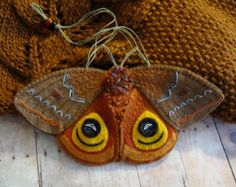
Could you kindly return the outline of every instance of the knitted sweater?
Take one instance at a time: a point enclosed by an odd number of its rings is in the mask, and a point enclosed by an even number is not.
[[[88,54],[89,46],[80,46],[76,47],[66,42],[58,32],[41,29],[40,24],[41,18],[37,14],[29,5],[33,2],[38,3],[44,10],[46,14],[58,23],[64,25],[73,23],[90,10],[102,7],[110,8],[117,15],[119,25],[124,25],[130,27],[136,31],[143,43],[151,63],[156,64],[166,64],[186,68],[202,76],[221,88],[225,96],[225,101],[214,113],[227,121],[236,121],[236,5],[236,1],[218,0],[168,0],[164,1],[158,0],[69,0],[60,1],[56,0],[0,0],[0,41],[1,45],[0,52],[0,113],[4,113],[14,111],[13,100],[16,91],[29,82],[53,71],[70,67],[79,66],[84,66]],[[66,34],[75,39],[79,40],[90,36],[107,23],[107,18],[101,18],[101,20],[80,28],[66,31]],[[130,49],[125,39],[120,36],[109,44],[111,50],[118,62],[119,62]],[[110,67],[109,58],[102,51],[95,61],[94,66],[101,68],[106,68]],[[127,63],[130,66],[136,66],[144,63],[136,56],[131,56]]]

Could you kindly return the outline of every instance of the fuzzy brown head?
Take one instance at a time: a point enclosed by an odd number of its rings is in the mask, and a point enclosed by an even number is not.
[[[128,69],[125,68],[120,66],[114,66],[108,71],[108,75],[106,79],[104,81],[103,85],[106,91],[114,95],[122,94],[126,94],[130,92],[132,90],[133,86],[133,81],[128,70]]]

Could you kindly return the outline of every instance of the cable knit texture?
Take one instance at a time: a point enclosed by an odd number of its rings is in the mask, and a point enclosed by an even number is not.
[[[130,27],[136,31],[143,43],[152,64],[166,64],[186,68],[202,76],[221,88],[225,96],[225,101],[214,113],[227,121],[236,121],[236,5],[236,1],[220,0],[167,0],[165,1],[157,0],[72,0],[2,0],[0,2],[0,41],[1,45],[0,52],[0,74],[1,78],[0,93],[0,112],[3,113],[13,111],[13,97],[17,90],[27,83],[53,71],[70,67],[80,66],[84,66],[90,45],[76,47],[64,41],[61,35],[56,31],[49,31],[41,28],[41,18],[37,14],[30,6],[31,2],[36,2],[42,7],[46,14],[58,23],[62,24],[72,24],[88,11],[101,7],[106,7],[112,10],[117,16],[119,25],[124,25]],[[67,35],[74,39],[80,40],[90,36],[106,24],[109,18],[99,18],[89,25],[65,31]],[[118,37],[108,45],[118,61],[122,60],[125,54],[131,49],[124,38]],[[100,52],[93,65],[100,68],[107,68],[110,66],[109,59],[104,52]],[[127,63],[128,66],[137,66],[143,63],[137,56],[131,56]]]

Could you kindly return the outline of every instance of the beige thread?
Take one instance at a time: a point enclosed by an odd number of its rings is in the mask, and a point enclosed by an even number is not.
[[[68,120],[72,119],[71,118],[71,114],[70,113],[64,114],[65,113],[61,110],[59,110],[56,108],[58,107],[53,104],[49,104],[51,103],[47,100],[44,100],[42,96],[41,95],[37,95],[36,90],[33,88],[31,88],[25,91],[29,94],[33,96],[32,97],[39,101],[43,104],[47,106],[47,108],[51,109],[62,118],[64,118]]]
[[[78,102],[84,104],[85,104],[86,100],[75,95],[75,91],[73,86],[68,83],[69,74],[67,73],[66,72],[63,78],[63,86],[69,90],[69,98],[73,101]]]
[[[211,93],[213,93],[213,91],[208,89],[206,91],[205,89],[203,95],[198,95],[198,94],[193,97],[194,98],[189,98],[185,101],[187,102],[183,102],[179,105],[174,106],[173,109],[174,110],[169,111],[169,117],[172,117],[177,111],[182,109],[191,103],[197,100],[198,99],[200,99]]]

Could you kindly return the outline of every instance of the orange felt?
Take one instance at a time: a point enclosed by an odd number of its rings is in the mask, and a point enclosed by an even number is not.
[[[174,146],[177,140],[177,138],[178,132],[172,127],[167,124],[166,125],[166,126],[168,130],[168,138],[166,143],[161,147],[155,150],[146,151],[136,148],[133,142],[132,137],[133,125],[134,127],[135,122],[140,115],[146,110],[151,112],[158,116],[161,120],[161,118],[154,109],[153,107],[148,101],[137,89],[133,89],[133,90],[130,97],[129,104],[126,109],[126,111],[123,119],[121,125],[121,151],[122,149],[121,155],[122,159],[127,160],[134,162],[147,162],[161,158],[169,152]]]
[[[89,153],[81,150],[73,143],[72,138],[72,129],[73,129],[75,125],[72,126],[67,129],[61,134],[60,134],[58,138],[59,142],[66,151],[74,157],[86,163],[99,164],[118,159],[119,151],[118,145],[119,139],[118,129],[115,125],[114,126],[115,122],[114,116],[108,106],[106,98],[104,93],[101,93],[88,108],[86,112],[81,116],[79,117],[77,121],[78,121],[85,116],[92,112],[96,112],[97,113],[101,116],[105,123],[107,127],[109,135],[108,140],[106,147],[102,150],[98,152]]]

